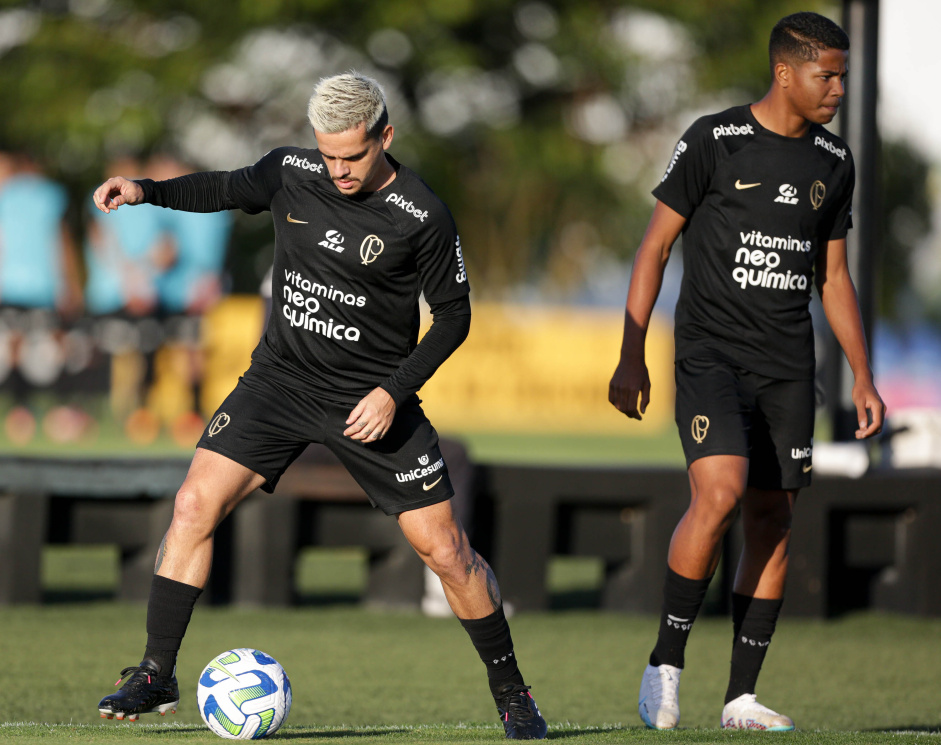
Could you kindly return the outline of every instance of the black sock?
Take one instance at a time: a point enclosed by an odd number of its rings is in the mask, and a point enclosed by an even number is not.
[[[664,594],[658,640],[649,660],[649,664],[655,666],[666,664],[681,668],[685,667],[685,647],[694,621],[699,611],[712,577],[698,580],[694,580],[683,577],[668,567],[664,588]]]
[[[754,693],[757,679],[779,616],[783,599],[760,599],[732,593],[734,639],[732,651],[730,677],[725,702],[728,703],[742,695]]]
[[[154,574],[148,603],[146,627],[148,636],[144,659],[155,662],[163,675],[172,675],[175,667],[177,655],[191,617],[195,603],[202,592],[202,589]]]
[[[519,670],[509,628],[502,605],[493,613],[481,619],[459,619],[469,636],[482,661],[486,667],[491,690],[495,697],[501,688],[509,684],[525,685]]]

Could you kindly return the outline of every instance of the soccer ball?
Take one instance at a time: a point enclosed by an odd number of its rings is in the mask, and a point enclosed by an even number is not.
[[[198,709],[203,720],[215,734],[227,739],[260,739],[275,733],[286,719],[291,707],[292,693],[289,679],[281,665],[272,657],[255,649],[241,648],[227,651],[214,658],[204,669],[199,680],[197,692]]]

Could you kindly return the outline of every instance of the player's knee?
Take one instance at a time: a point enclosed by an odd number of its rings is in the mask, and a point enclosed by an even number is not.
[[[766,543],[786,543],[790,537],[792,521],[792,512],[788,509],[781,508],[761,512],[753,516],[749,522],[751,531],[761,536]]]
[[[695,506],[698,512],[707,514],[715,521],[725,523],[731,522],[737,514],[743,496],[736,489],[720,485],[701,491],[695,499]]]
[[[172,524],[174,528],[188,532],[209,535],[214,531],[219,519],[218,511],[209,505],[199,489],[185,483],[176,494]]]
[[[461,542],[450,540],[442,540],[430,548],[426,562],[431,569],[441,578],[450,583],[459,582],[466,576],[465,567],[472,562],[471,556],[474,551],[465,549]]]

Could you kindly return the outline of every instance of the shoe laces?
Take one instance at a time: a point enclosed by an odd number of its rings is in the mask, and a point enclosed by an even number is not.
[[[656,681],[657,684],[654,690],[654,698],[657,705],[663,708],[677,708],[678,704],[677,695],[678,687],[671,672],[658,670]],[[664,685],[663,676],[667,677],[668,681]]]
[[[156,671],[152,668],[148,666],[131,666],[125,668],[121,671],[120,676],[114,685],[116,686],[120,685],[122,681],[130,675],[141,673],[147,676],[147,682],[148,684],[152,683],[152,678],[156,675]]]
[[[498,700],[501,709],[504,713],[504,720],[509,721],[510,714],[516,720],[528,720],[534,717],[535,713],[530,705],[532,698],[528,691],[532,687],[518,684],[501,691]]]

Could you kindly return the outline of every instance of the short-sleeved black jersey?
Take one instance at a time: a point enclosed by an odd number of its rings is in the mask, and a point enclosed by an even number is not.
[[[276,236],[272,284],[272,312],[264,336],[253,354],[253,361],[280,377],[335,402],[354,404],[394,373],[417,344],[419,327],[418,297],[423,291],[430,304],[461,298],[469,293],[459,236],[449,210],[414,172],[391,159],[397,177],[383,190],[347,196],[339,193],[317,149],[285,147],[272,150],[254,165],[229,173],[225,196],[248,213],[271,210]]]
[[[851,225],[851,204],[855,176],[852,155],[844,142],[819,125],[812,125],[806,137],[788,138],[762,128],[746,105],[698,119],[679,140],[663,179],[653,193],[655,197],[687,219],[683,232],[684,274],[675,316],[676,358],[717,357],[762,375],[784,379],[804,379],[814,376],[814,345],[809,305],[814,264],[819,251],[828,241],[845,237]]]

